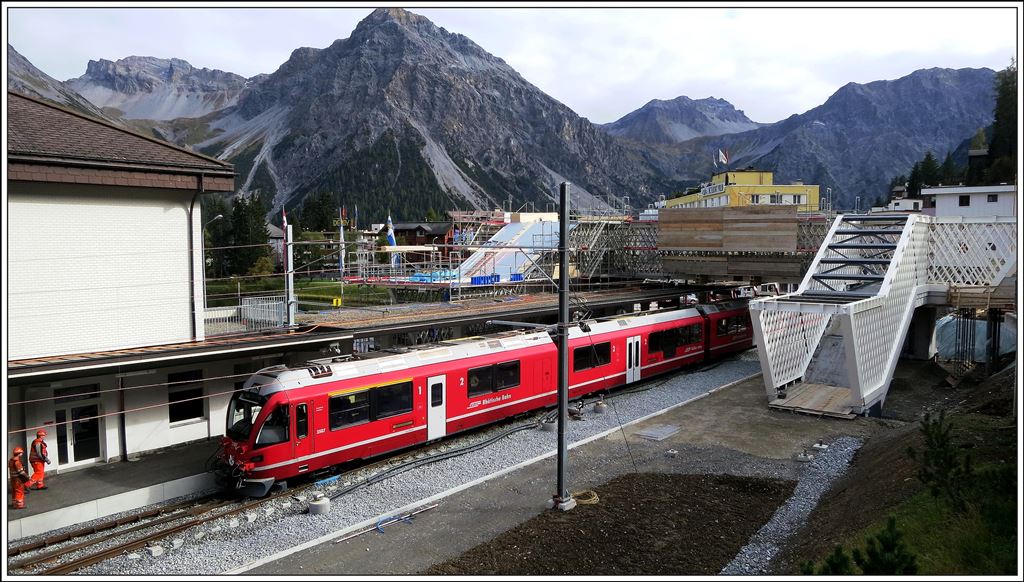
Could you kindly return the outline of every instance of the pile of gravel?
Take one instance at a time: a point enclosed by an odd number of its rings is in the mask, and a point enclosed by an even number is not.
[[[724,575],[765,575],[772,560],[778,555],[788,538],[803,525],[823,494],[829,490],[836,479],[845,472],[853,456],[863,443],[859,438],[841,437],[830,443],[828,449],[817,452],[800,477],[792,495],[775,513],[771,519],[752,537],[750,541],[720,573]]]
[[[291,497],[285,496],[250,512],[208,523],[161,542],[160,551],[138,551],[80,570],[79,574],[94,576],[127,575],[210,575],[243,571],[254,562],[303,544],[311,544],[324,537],[340,537],[345,531],[374,524],[381,516],[392,515],[425,499],[484,478],[541,456],[555,454],[557,433],[537,429],[518,432],[470,454],[439,461],[408,471],[390,479],[356,490],[333,501],[329,513],[318,515],[305,513],[308,503],[389,467],[375,466],[332,483],[322,483]],[[643,383],[633,392],[617,394],[614,398],[615,414],[587,414],[585,422],[570,422],[568,432],[569,442],[577,442],[614,429],[625,423],[692,399],[724,385],[746,378],[761,371],[755,350],[749,350],[738,356],[707,368]],[[506,424],[451,439],[427,453],[432,454],[482,441],[510,427]],[[408,459],[405,455],[391,465]]]

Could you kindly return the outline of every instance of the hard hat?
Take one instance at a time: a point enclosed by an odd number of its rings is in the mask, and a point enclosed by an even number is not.
[[[47,435],[46,431],[41,429],[36,433],[38,437],[42,437]]]
[[[15,447],[13,451],[14,456],[25,453],[22,447]]]

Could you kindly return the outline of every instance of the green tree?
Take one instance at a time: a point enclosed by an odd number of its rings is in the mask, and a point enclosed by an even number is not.
[[[429,207],[427,211],[425,220],[428,222],[440,222],[444,220],[442,216],[436,211],[435,211],[433,207]]]
[[[1005,69],[995,75],[995,88],[996,98],[992,137],[989,152],[992,163],[989,169],[988,176],[989,183],[1014,182],[1016,175],[1017,151],[1017,66],[1016,59],[1011,59],[1011,64]]]
[[[205,254],[205,270],[207,278],[217,278],[224,277],[229,271],[229,247],[232,243],[232,213],[224,198],[219,196],[202,197],[202,215],[204,223],[204,248],[208,249]],[[223,216],[217,220],[216,216]]]
[[[332,230],[334,221],[338,213],[338,208],[334,202],[334,196],[331,192],[320,190],[306,197],[302,204],[301,213],[303,221],[303,227],[307,230],[320,231],[320,232]]]
[[[953,160],[951,151],[946,156],[940,168],[941,183],[948,185],[956,184],[963,179],[962,173]]]
[[[907,181],[907,196],[916,196],[920,195],[922,184],[920,162],[915,162],[912,168]]]
[[[920,430],[925,439],[925,450],[919,453],[913,446],[907,449],[908,456],[914,460],[920,460],[922,465],[918,472],[918,479],[928,487],[934,497],[944,496],[950,503],[954,510],[963,510],[965,503],[964,494],[973,473],[970,455],[960,458],[960,449],[951,439],[952,424],[946,423],[944,411],[940,411],[938,418],[933,418],[930,413],[926,413],[922,421]]]
[[[230,258],[230,268],[231,274],[247,274],[253,267],[259,258],[270,254],[265,218],[265,209],[256,198],[249,199],[239,196],[234,201],[231,214],[231,218],[233,237],[232,244],[235,248]]]
[[[251,276],[256,275],[271,275],[274,271],[273,261],[269,255],[263,255],[258,258],[246,274]]]
[[[984,128],[979,128],[976,133],[971,139],[969,147],[971,150],[986,149],[988,146],[987,140]]]
[[[296,271],[305,272],[310,279],[320,276],[318,272],[334,266],[336,271],[336,262],[332,265],[326,264],[325,260],[331,253],[323,244],[303,244],[295,246],[295,253]],[[325,241],[324,233],[316,231],[305,231],[297,238],[301,242],[310,242]],[[334,255],[335,260],[338,255]]]
[[[896,528],[895,517],[889,516],[886,529],[867,540],[866,550],[862,553],[857,547],[853,551],[853,560],[865,575],[912,575],[917,573],[916,555],[909,551],[902,539],[904,534]]]
[[[939,163],[931,151],[928,151],[920,163],[920,179],[923,186],[936,186],[941,180],[941,171]]]
[[[828,555],[820,567],[815,571],[813,562],[807,561],[800,565],[801,573],[805,575],[850,575],[854,574],[852,562],[850,556],[846,553],[841,545],[837,545],[832,554]]]

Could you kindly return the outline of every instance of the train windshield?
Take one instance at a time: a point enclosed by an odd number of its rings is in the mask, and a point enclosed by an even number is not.
[[[244,441],[248,439],[254,422],[260,411],[266,403],[267,397],[254,392],[244,391],[238,391],[233,395],[228,407],[227,426],[227,435],[237,441]]]

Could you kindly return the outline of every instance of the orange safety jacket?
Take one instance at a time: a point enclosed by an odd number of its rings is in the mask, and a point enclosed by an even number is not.
[[[41,437],[37,437],[31,444],[29,456],[29,462],[31,463],[48,461],[47,446],[45,440]]]
[[[13,483],[17,483],[20,477],[20,481],[26,482],[30,479],[20,459],[16,457],[12,457],[8,462],[9,475]]]

